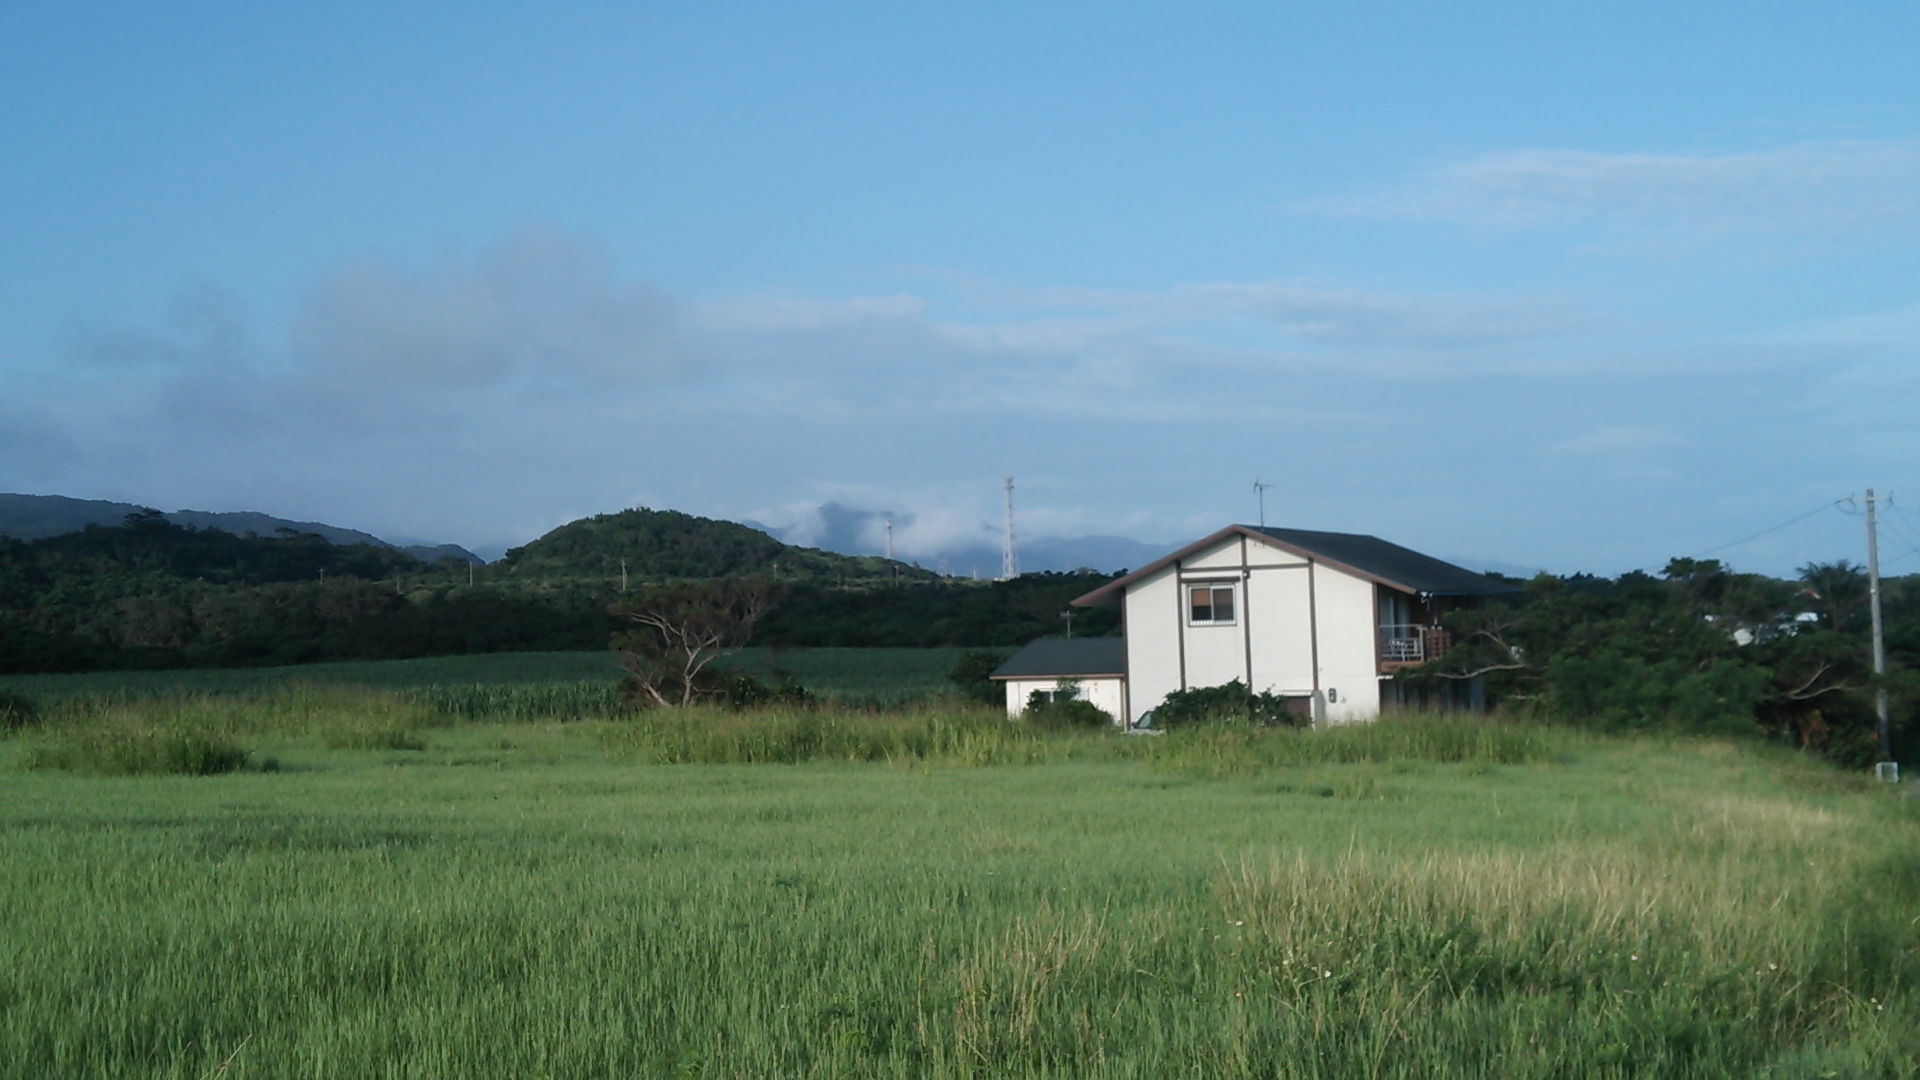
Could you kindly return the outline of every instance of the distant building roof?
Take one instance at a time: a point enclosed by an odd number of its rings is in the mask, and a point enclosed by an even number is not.
[[[1126,639],[1119,637],[1099,638],[1039,639],[1030,643],[996,669],[990,679],[1122,676],[1126,669]]]
[[[1075,606],[1115,605],[1129,584],[1236,534],[1259,537],[1307,557],[1355,572],[1360,576],[1409,592],[1434,596],[1485,596],[1518,591],[1516,585],[1442,561],[1370,535],[1238,525],[1233,525],[1072,601]]]

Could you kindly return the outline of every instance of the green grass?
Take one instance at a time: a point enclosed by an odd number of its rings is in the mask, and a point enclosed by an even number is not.
[[[139,697],[188,693],[236,695],[271,693],[292,682],[388,689],[412,689],[614,683],[623,675],[614,655],[608,651],[482,654],[389,661],[358,661],[265,668],[93,672],[70,674],[0,676],[0,690],[19,693],[44,704],[75,698],[111,696]],[[945,678],[963,650],[834,648],[773,650],[755,647],[723,660],[723,664],[764,677],[775,668],[792,671],[808,689],[823,696],[879,703],[899,703],[950,693],[954,687]]]
[[[1791,755],[1728,742],[1593,739],[1546,729],[1429,719],[1328,732],[1188,732],[1157,738],[1026,732],[976,712],[833,710],[502,723],[464,722],[402,693],[309,688],[235,701],[206,697],[51,707],[38,728],[0,744],[14,755],[96,726],[213,732],[281,762],[281,772],[111,777],[35,769],[0,772],[0,1075],[207,1077],[283,1077],[664,1076],[1907,1077],[1920,1070],[1920,818],[1912,802]],[[350,736],[404,730],[411,748]],[[787,764],[658,764],[721,759]]]
[[[828,698],[883,705],[907,704],[952,694],[956,688],[946,677],[965,650],[956,648],[825,648],[776,650],[754,647],[724,661],[727,665],[770,681],[773,669],[790,670],[810,691]]]
[[[355,661],[278,667],[94,672],[62,674],[0,676],[0,689],[22,694],[42,703],[103,696],[143,697],[186,693],[240,695],[275,692],[290,683],[396,689],[475,685],[491,686],[603,681],[615,683],[622,675],[613,655],[607,651],[571,652],[494,653],[388,661]]]

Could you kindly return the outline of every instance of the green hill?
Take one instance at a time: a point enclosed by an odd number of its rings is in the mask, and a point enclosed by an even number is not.
[[[285,530],[297,535],[317,535],[330,544],[344,546],[365,545],[402,551],[430,565],[446,557],[474,563],[485,562],[464,548],[451,544],[392,543],[365,532],[311,521],[296,521],[256,512],[216,512],[181,509],[159,516],[175,525],[202,531],[217,530],[240,538],[250,534],[272,539]],[[147,517],[157,513],[153,509],[130,503],[77,499],[61,496],[0,493],[0,536],[29,541],[76,534],[90,526],[118,527],[130,517]]]
[[[782,581],[825,585],[866,584],[938,579],[935,573],[875,556],[852,556],[788,545],[758,530],[740,524],[669,511],[637,508],[576,520],[506,554],[503,567],[509,577],[524,580],[558,579],[619,581],[623,558],[631,583],[758,574]]]

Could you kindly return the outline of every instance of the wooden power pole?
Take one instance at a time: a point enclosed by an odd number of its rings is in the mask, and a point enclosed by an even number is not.
[[[1876,500],[1873,489],[1867,489],[1865,500],[1868,553],[1873,669],[1877,683],[1875,698],[1878,736],[1882,762],[1893,762],[1893,756],[1891,744],[1887,693],[1884,685],[1885,657],[1880,581],[1877,544]]]

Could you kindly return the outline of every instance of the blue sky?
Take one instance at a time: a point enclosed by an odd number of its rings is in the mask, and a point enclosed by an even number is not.
[[[520,542],[575,516],[639,504],[817,530],[822,503],[897,513],[901,553],[924,559],[993,541],[1002,474],[1018,475],[1023,531],[1175,542],[1254,515],[1253,479],[1268,480],[1270,521],[1379,534],[1444,556],[1607,573],[1709,551],[1871,486],[1917,504],[1885,544],[1890,571],[1920,565],[1920,10],[1910,5],[1498,5],[528,5],[11,5],[0,20],[0,489],[276,514],[475,546]],[[1837,508],[1717,554],[1742,567],[1783,573],[1810,559],[1861,558],[1860,521]]]

